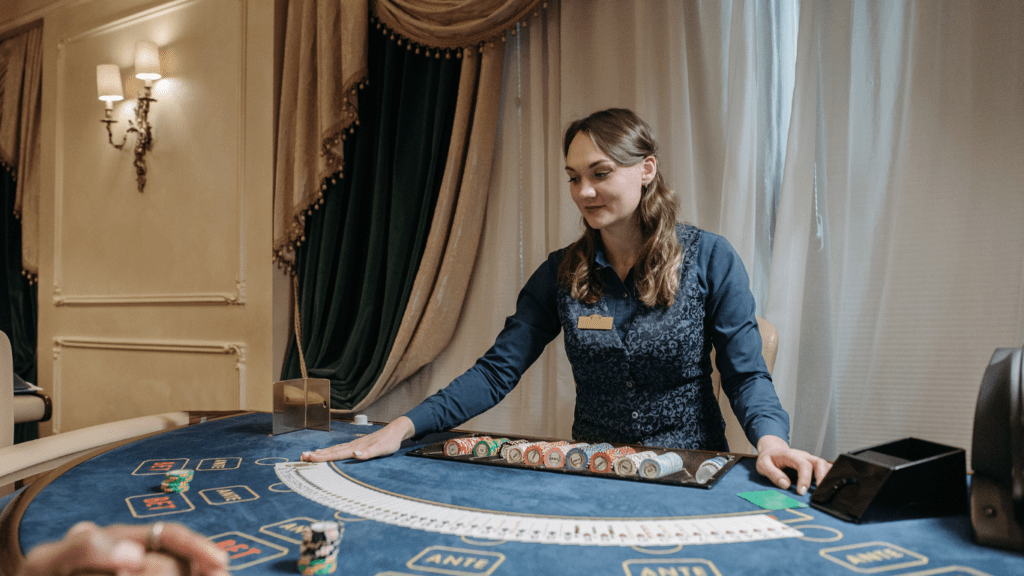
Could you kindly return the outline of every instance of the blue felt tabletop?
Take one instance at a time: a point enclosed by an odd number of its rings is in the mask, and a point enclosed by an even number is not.
[[[586,547],[476,539],[391,525],[339,512],[292,492],[275,474],[275,463],[299,460],[301,452],[349,440],[378,428],[334,421],[331,433],[306,430],[272,437],[270,414],[255,413],[215,420],[157,435],[110,450],[27,489],[10,503],[21,513],[15,521],[21,553],[60,536],[78,520],[89,519],[99,523],[146,523],[158,520],[180,522],[220,543],[230,540],[244,553],[231,562],[235,574],[295,574],[299,550],[296,529],[302,522],[336,518],[345,523],[337,574],[395,575],[400,574],[603,574],[654,575],[804,574],[993,575],[1024,573],[1024,555],[972,544],[969,518],[961,516],[860,525],[847,523],[809,507],[773,511],[772,516],[802,531],[802,538],[714,545],[659,547]],[[500,512],[591,518],[712,517],[760,510],[739,493],[775,489],[754,471],[752,459],[743,459],[710,490],[485,466],[408,456],[409,447],[390,457],[363,462],[338,462],[336,472],[375,489],[424,502]],[[158,487],[167,466],[196,469],[189,491],[166,499]],[[805,505],[810,497],[786,493]]]

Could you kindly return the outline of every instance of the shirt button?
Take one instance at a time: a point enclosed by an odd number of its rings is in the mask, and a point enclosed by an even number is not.
[[[628,299],[629,298],[629,294],[628,293],[624,293],[623,297],[624,299]]]
[[[632,414],[632,418],[637,419],[639,416],[638,412],[635,412],[635,410]]]
[[[627,381],[626,385],[628,388],[632,388],[633,387],[633,383],[631,381]]]

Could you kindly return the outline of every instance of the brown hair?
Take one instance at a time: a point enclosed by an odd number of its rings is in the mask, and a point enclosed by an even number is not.
[[[641,237],[641,245],[634,268],[634,277],[641,301],[649,307],[672,305],[679,284],[677,268],[682,253],[674,230],[679,204],[674,193],[667,185],[659,168],[651,184],[643,187],[640,202],[636,211]],[[597,112],[571,123],[564,134],[563,154],[567,156],[569,146],[577,134],[584,133],[590,136],[597,147],[617,164],[626,167],[636,165],[649,156],[657,157],[657,145],[647,124],[632,111],[625,109],[609,109]],[[586,303],[595,303],[603,294],[603,283],[593,264],[596,246],[599,240],[599,232],[591,228],[583,219],[586,229],[581,237],[568,247],[558,270],[558,284],[568,290],[573,298]]]

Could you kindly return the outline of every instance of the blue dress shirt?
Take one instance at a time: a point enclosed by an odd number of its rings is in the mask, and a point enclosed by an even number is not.
[[[557,270],[565,250],[552,252],[520,291],[514,315],[508,317],[493,346],[467,372],[405,414],[413,421],[417,435],[452,428],[496,405],[518,382],[525,371],[560,332],[565,332],[566,347],[578,386],[573,436],[576,440],[622,442],[658,446],[725,451],[724,423],[712,392],[710,351],[713,345],[724,390],[749,440],[755,445],[760,437],[771,434],[788,440],[789,420],[780,403],[763,359],[748,277],[737,253],[723,237],[689,226],[676,226],[684,254],[679,291],[672,309],[650,309],[638,299],[632,272],[622,281],[613,269],[600,245],[594,259],[604,279],[604,296],[594,305],[582,305],[557,286]],[[592,313],[612,317],[612,331],[577,330],[577,317]]]

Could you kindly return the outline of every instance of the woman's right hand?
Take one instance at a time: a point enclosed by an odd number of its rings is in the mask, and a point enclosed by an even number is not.
[[[340,460],[352,458],[363,460],[392,454],[399,449],[402,441],[412,437],[415,433],[415,426],[409,418],[401,416],[384,427],[372,433],[349,442],[309,452],[304,452],[301,457],[302,461],[315,462],[322,462]]]
[[[40,545],[30,551],[19,571],[19,576],[65,576],[71,574],[105,574],[178,576],[185,574],[212,576],[227,576],[228,554],[207,538],[179,524],[113,525],[102,528],[91,522],[78,522],[61,540]]]

